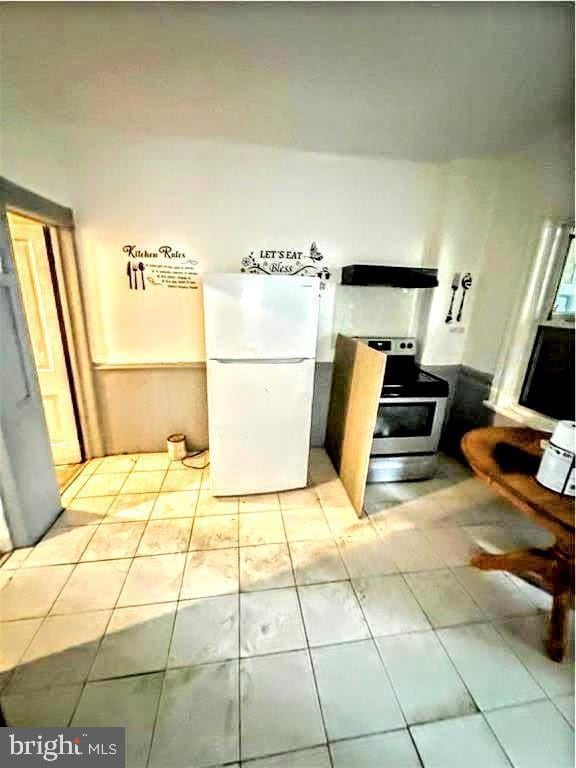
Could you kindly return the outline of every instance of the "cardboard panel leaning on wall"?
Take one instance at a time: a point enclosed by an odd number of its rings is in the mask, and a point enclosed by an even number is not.
[[[362,516],[367,477],[374,430],[387,356],[359,342],[339,334],[337,340],[327,428],[326,448],[358,516]]]

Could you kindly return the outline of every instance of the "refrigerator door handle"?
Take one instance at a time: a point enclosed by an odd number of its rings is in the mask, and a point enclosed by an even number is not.
[[[244,358],[211,358],[211,361],[223,364],[283,364],[299,364],[305,362],[308,358],[300,357],[302,358],[268,358],[264,359]]]

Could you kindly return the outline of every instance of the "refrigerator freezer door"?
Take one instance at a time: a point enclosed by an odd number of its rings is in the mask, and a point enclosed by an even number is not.
[[[314,360],[290,362],[223,362],[208,360],[208,387],[210,474],[211,490],[214,495],[232,495],[271,492],[306,486],[308,465],[314,373]]]
[[[316,347],[319,301],[319,283],[317,278],[244,274],[205,275],[203,280],[206,353],[208,359],[234,359],[315,358]]]

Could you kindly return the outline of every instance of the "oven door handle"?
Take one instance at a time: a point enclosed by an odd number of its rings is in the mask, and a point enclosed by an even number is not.
[[[447,400],[447,397],[443,396],[423,397],[417,396],[411,397],[391,395],[389,396],[379,398],[379,404],[392,404],[396,403],[407,404],[434,403],[440,403]]]

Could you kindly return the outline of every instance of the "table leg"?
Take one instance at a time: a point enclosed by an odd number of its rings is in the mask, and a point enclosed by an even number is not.
[[[568,630],[568,617],[573,597],[573,587],[571,570],[560,560],[555,570],[553,585],[553,604],[548,631],[546,645],[548,653],[551,659],[557,662],[561,662],[565,654]]]
[[[555,563],[552,549],[534,549],[519,550],[500,554],[495,554],[479,551],[472,555],[470,562],[472,566],[482,570],[503,570],[511,573],[522,574],[530,571],[540,574],[546,579],[551,578],[554,571]]]
[[[574,577],[574,565],[573,558],[557,548],[553,547],[548,549],[528,549],[499,554],[493,554],[482,551],[475,553],[470,560],[471,565],[482,570],[501,570],[521,575],[531,572],[540,575],[553,595],[553,604],[546,643],[548,654],[553,661],[561,662],[565,653],[567,638],[568,613],[573,601],[574,595],[573,581]]]

